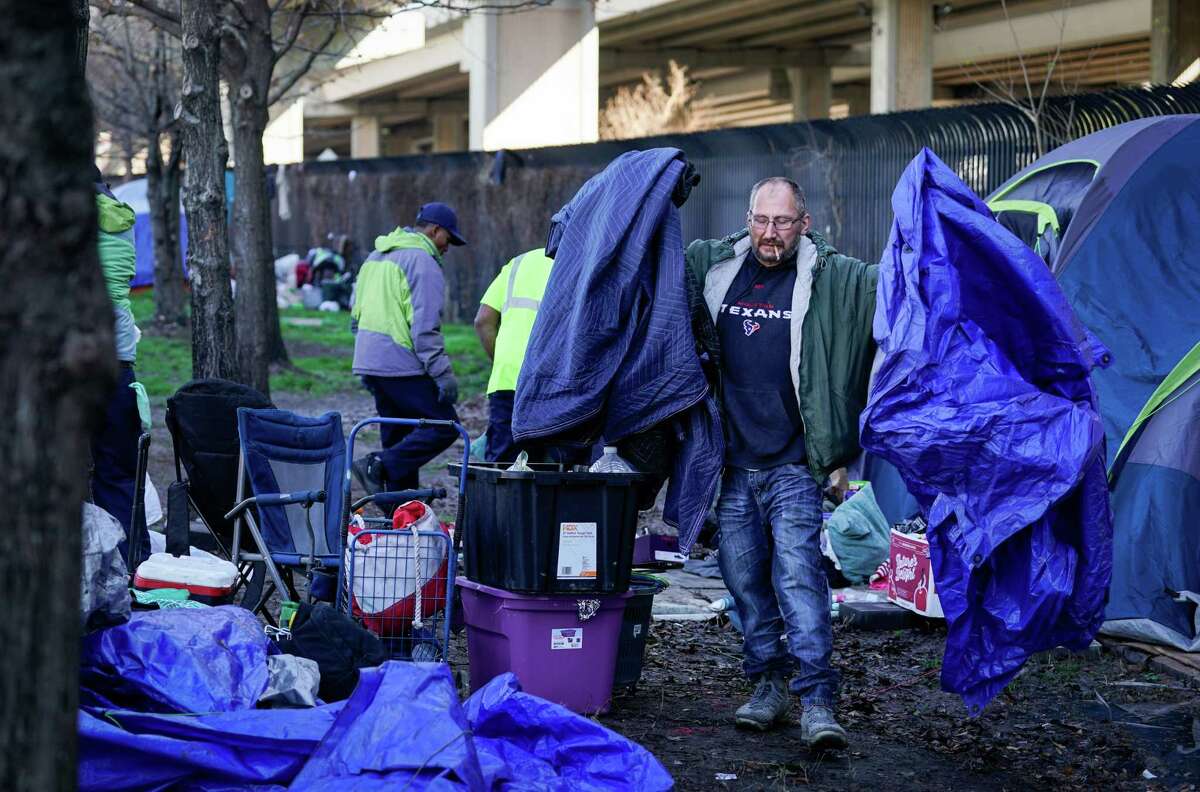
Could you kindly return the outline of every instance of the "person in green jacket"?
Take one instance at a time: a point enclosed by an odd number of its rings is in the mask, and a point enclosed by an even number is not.
[[[765,730],[780,722],[790,709],[789,686],[802,703],[801,735],[813,750],[845,748],[846,734],[833,715],[839,678],[831,665],[832,636],[830,594],[820,549],[821,485],[830,473],[858,456],[858,419],[866,399],[874,346],[871,330],[878,268],[840,254],[813,230],[802,189],[790,179],[776,176],[757,183],[751,191],[745,229],[723,239],[693,242],[687,250],[688,265],[701,287],[719,344],[720,401],[726,436],[726,458],[717,513],[720,530],[719,560],[724,579],[735,600],[744,628],[744,671],[756,685],[752,698],[734,714],[737,724]]]
[[[451,245],[467,244],[458,231],[456,214],[449,206],[436,202],[422,205],[413,228],[398,228],[376,239],[375,250],[364,263],[357,277],[352,319],[356,334],[353,368],[375,400],[378,415],[385,417],[457,421],[458,386],[441,330],[445,286],[441,260]],[[352,472],[369,494],[385,490],[418,488],[420,468],[455,442],[457,431],[443,426],[407,427],[384,425],[381,429],[383,452],[369,454],[352,463]]]
[[[133,525],[138,448],[138,440],[143,431],[149,429],[149,404],[143,388],[136,380],[134,369],[139,332],[135,324],[130,299],[130,282],[136,272],[136,256],[133,242],[134,210],[114,197],[97,169],[94,174],[98,221],[98,243],[101,268],[114,313],[115,346],[119,367],[118,381],[108,398],[104,421],[91,438],[92,463],[92,499],[95,504],[109,513],[120,522],[128,538],[132,527],[142,539],[139,554],[142,559],[149,555],[148,535],[145,530],[144,510],[139,510],[138,525]]]

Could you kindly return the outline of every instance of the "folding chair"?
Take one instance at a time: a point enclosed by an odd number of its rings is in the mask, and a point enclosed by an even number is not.
[[[240,455],[237,416],[238,408],[272,409],[274,405],[259,391],[239,383],[214,378],[189,381],[167,399],[165,423],[171,435],[177,479],[167,490],[167,526],[168,550],[176,554],[187,554],[189,544],[228,557],[233,533],[233,523],[223,516],[238,494],[237,460]],[[189,508],[198,516],[206,531],[191,532]]]
[[[307,599],[333,599],[342,559],[343,504],[342,483],[346,470],[347,457],[340,415],[332,411],[314,419],[283,410],[238,408],[237,420],[241,449],[239,465],[237,504],[224,518],[234,520],[231,557],[236,564],[262,562],[266,578],[277,591],[298,600],[291,573],[300,568],[308,578]],[[255,611],[263,611],[272,591],[263,589],[262,578],[251,582],[241,605]],[[244,528],[253,544],[252,549],[243,548]]]

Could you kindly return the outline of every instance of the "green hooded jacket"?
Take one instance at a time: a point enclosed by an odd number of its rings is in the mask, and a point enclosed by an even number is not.
[[[423,233],[398,228],[377,238],[374,251],[364,263],[357,277],[352,315],[356,330],[353,370],[355,374],[391,377],[428,375],[440,384],[454,378],[451,363],[446,353],[441,328],[445,286],[440,254],[432,241]]]
[[[859,456],[859,416],[865,406],[875,348],[872,331],[879,267],[840,254],[816,232],[808,233],[797,254],[798,275],[792,305],[792,373],[804,427],[808,466],[819,483],[831,473]],[[697,240],[687,248],[686,259],[692,273],[703,288],[710,319],[714,324],[722,301],[752,244],[747,231],[742,230],[720,240]]]
[[[130,298],[130,283],[136,272],[136,257],[132,231],[135,221],[135,212],[130,206],[102,193],[96,193],[98,215],[98,246],[100,262],[107,292],[114,307],[115,319],[115,341],[118,360],[134,363],[139,332],[134,322]]]

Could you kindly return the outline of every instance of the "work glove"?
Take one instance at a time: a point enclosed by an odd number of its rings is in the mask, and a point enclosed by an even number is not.
[[[693,165],[689,162],[674,189],[671,196],[671,201],[677,208],[682,206],[688,198],[693,188],[700,183],[701,177],[695,169]]]
[[[451,374],[437,381],[438,394],[440,403],[451,405],[457,404],[458,396],[458,384],[455,377]]]

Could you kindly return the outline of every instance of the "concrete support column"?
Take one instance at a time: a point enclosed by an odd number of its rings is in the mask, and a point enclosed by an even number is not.
[[[351,120],[351,158],[369,158],[381,156],[381,127],[379,118],[375,116],[354,116]]]
[[[932,46],[933,24],[932,6],[929,0],[874,0],[872,20],[871,73],[871,113],[878,113],[929,107],[932,100]]]
[[[837,89],[835,98],[845,102],[848,107],[847,114],[851,117],[869,114],[871,110],[871,91],[868,85],[856,83],[840,85]]]
[[[446,152],[465,151],[469,145],[465,128],[464,118],[461,113],[453,112],[440,112],[435,108],[432,117],[433,140],[434,152]]]
[[[592,142],[598,138],[599,85],[599,41],[592,2],[588,0],[560,0],[552,5],[516,14],[472,14],[467,19],[465,32],[466,48],[470,54],[470,124],[469,141],[471,149],[517,148]]]
[[[1179,78],[1200,56],[1200,3],[1195,0],[1152,0],[1151,13],[1151,82],[1155,84],[1170,84]]]
[[[828,118],[832,97],[831,69],[827,67],[809,67],[789,68],[788,73],[791,89],[791,98],[793,110],[793,120],[799,121]]]

